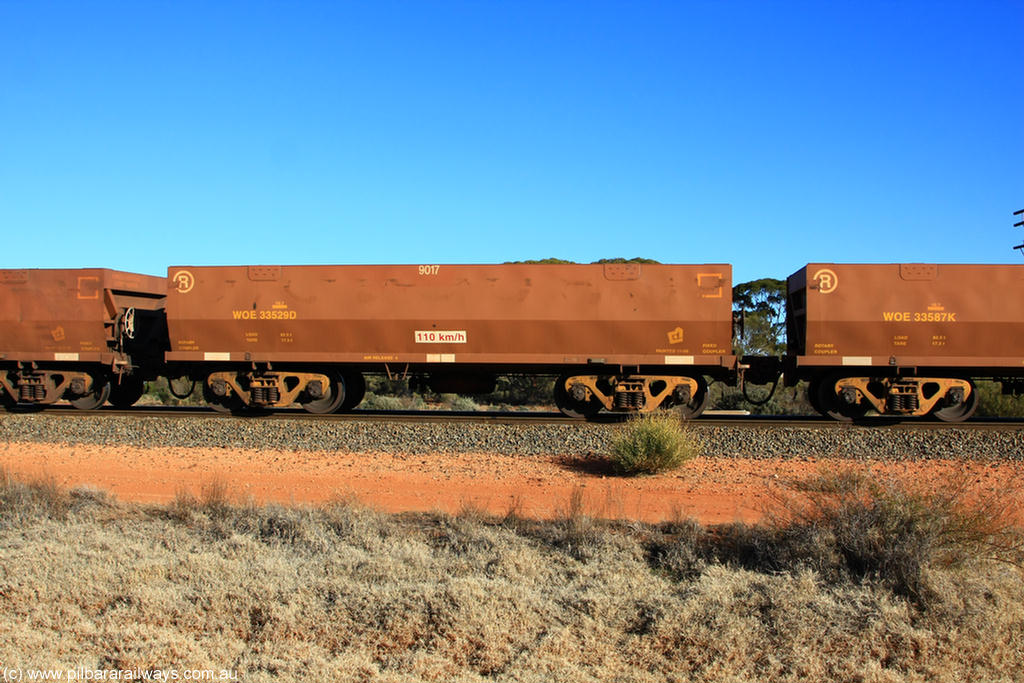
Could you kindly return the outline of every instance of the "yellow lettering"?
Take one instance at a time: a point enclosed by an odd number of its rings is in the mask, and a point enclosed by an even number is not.
[[[906,311],[883,311],[882,314],[883,321],[890,322],[923,322],[927,323],[940,322],[957,322],[956,312],[934,311],[918,311],[914,312]]]
[[[297,312],[292,310],[272,309],[251,310],[245,309],[232,311],[232,317],[236,320],[293,320],[297,319]]]

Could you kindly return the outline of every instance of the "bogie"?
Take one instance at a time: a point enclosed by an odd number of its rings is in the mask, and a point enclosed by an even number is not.
[[[624,414],[653,412],[660,409],[679,408],[681,416],[686,419],[699,416],[706,407],[708,398],[707,385],[702,376],[693,377],[650,375],[605,376],[599,375],[563,375],[555,382],[555,403],[563,413],[572,417],[591,417],[602,411]]]
[[[809,402],[822,414],[837,420],[846,421],[863,418],[872,412],[880,416],[903,418],[931,415],[942,421],[955,422],[963,421],[973,414],[977,406],[977,393],[972,381],[960,378],[940,377],[892,377],[848,376],[830,374],[813,379],[809,389]]]

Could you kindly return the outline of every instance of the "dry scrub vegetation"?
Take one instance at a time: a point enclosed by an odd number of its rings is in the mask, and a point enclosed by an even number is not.
[[[22,483],[0,475],[0,660],[6,666],[116,668],[230,668],[243,680],[768,681],[1013,681],[1024,671],[1024,589],[1019,532],[994,509],[951,488],[944,499],[851,475],[833,474],[804,483],[780,497],[785,506],[769,525],[704,528],[686,520],[654,526],[591,519],[571,500],[564,519],[542,522],[517,517],[491,518],[478,513],[385,515],[348,501],[317,509],[235,505],[225,487],[214,482],[194,496],[183,491],[172,505],[160,508],[121,504],[94,490],[63,491],[51,482]]]
[[[632,419],[618,430],[611,447],[610,461],[617,472],[624,475],[652,474],[676,468],[703,453],[705,445],[699,437],[684,427],[680,419],[672,413],[654,413]]]

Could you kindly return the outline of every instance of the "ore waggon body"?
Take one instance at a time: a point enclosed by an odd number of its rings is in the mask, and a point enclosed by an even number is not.
[[[438,392],[489,393],[498,374],[554,375],[554,402],[567,414],[586,417],[599,412],[645,412],[675,406],[685,418],[700,415],[707,402],[707,377],[730,383],[771,380],[781,367],[786,384],[807,380],[810,403],[822,414],[846,421],[867,415],[932,416],[952,422],[967,419],[978,405],[974,379],[991,377],[1016,394],[1024,390],[1024,265],[868,264],[809,263],[788,279],[786,357],[737,359],[732,349],[732,272],[727,264],[673,265],[627,263],[585,265],[171,266],[166,279],[103,269],[51,270],[0,270],[0,405],[46,405],[65,398],[78,408],[132,404],[142,393],[146,379],[190,377],[212,407],[230,412],[297,404],[316,414],[354,408],[364,396],[366,374],[407,377]]]
[[[705,375],[724,377],[732,371],[731,266],[720,264],[694,265],[612,264],[582,265],[499,264],[495,265],[296,266],[172,267],[168,272],[169,365],[201,382],[209,402],[228,411],[240,405],[278,407],[297,402],[314,413],[354,406],[362,396],[365,372],[420,376],[436,392],[489,393],[497,373],[533,373],[557,375],[556,400],[564,411],[586,415],[603,409],[646,411],[675,404],[695,416],[703,409],[706,393]]]
[[[1024,265],[906,264],[853,264],[813,263],[788,278],[788,328],[787,381],[810,380],[809,399],[818,411],[840,419],[858,418],[870,411],[883,415],[921,416],[930,414],[942,420],[959,421],[972,415],[978,403],[972,378],[989,377],[1004,380],[1004,388],[1019,388],[1019,379],[1024,373]]]
[[[50,404],[64,398],[83,410],[96,407],[108,400],[117,405],[131,405],[143,394],[145,380],[152,379],[162,363],[167,341],[162,307],[166,292],[165,278],[90,267],[86,269],[42,269],[0,270],[0,403],[9,406],[17,403]]]

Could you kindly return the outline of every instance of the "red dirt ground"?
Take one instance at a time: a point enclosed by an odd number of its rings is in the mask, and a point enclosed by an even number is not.
[[[760,519],[775,490],[788,480],[816,473],[823,468],[855,468],[911,481],[941,481],[965,475],[977,490],[1002,490],[1008,481],[1022,481],[1024,464],[951,461],[890,462],[837,460],[755,460],[724,458],[699,458],[670,473],[636,478],[615,477],[599,462],[552,457],[513,457],[481,454],[447,455],[406,455],[333,452],[297,452],[183,448],[149,448],[27,443],[0,444],[0,467],[23,481],[51,477],[62,487],[89,486],[105,490],[124,501],[167,503],[184,490],[201,498],[204,485],[223,484],[234,502],[270,502],[315,504],[341,498],[357,500],[388,512],[482,509],[498,515],[514,510],[523,516],[549,518],[567,513],[575,490],[582,494],[583,512],[593,516],[654,522],[687,516],[706,524]],[[1008,504],[1024,510],[1024,494],[1019,486]]]

